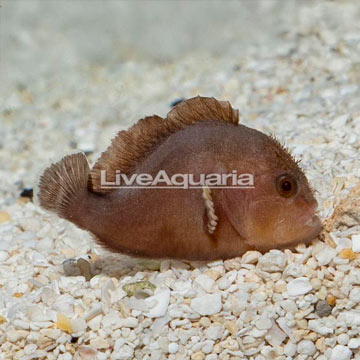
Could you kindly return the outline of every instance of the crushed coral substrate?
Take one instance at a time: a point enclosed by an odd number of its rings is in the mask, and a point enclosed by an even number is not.
[[[360,359],[360,187],[360,23],[357,16],[357,3],[328,2],[302,8],[298,22],[282,34],[282,40],[276,48],[266,44],[253,46],[244,54],[238,56],[233,52],[205,60],[199,55],[190,55],[172,62],[155,65],[144,62],[129,61],[110,68],[84,66],[12,88],[1,105],[0,158],[0,359],[146,359],[190,359],[194,360],[237,359],[300,359],[337,360]],[[50,160],[73,148],[86,151],[92,163],[117,131],[125,128],[142,116],[154,113],[165,114],[176,99],[193,97],[199,94],[229,101],[240,110],[241,123],[275,135],[287,145],[305,170],[319,200],[319,213],[326,226],[322,238],[309,246],[300,245],[294,250],[273,250],[265,254],[251,251],[236,259],[206,263],[131,259],[107,252],[94,243],[90,235],[69,223],[43,211],[27,197],[18,197],[25,187],[33,187],[39,172]],[[341,13],[344,22],[325,21]]]

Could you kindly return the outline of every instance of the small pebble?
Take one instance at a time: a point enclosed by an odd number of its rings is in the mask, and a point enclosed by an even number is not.
[[[9,214],[8,213],[4,211],[0,211],[0,224],[10,221],[10,217],[11,218]]]
[[[330,305],[327,301],[321,300],[317,302],[315,310],[316,314],[320,317],[325,317],[330,315],[332,310],[331,306]]]
[[[343,345],[347,345],[349,341],[350,340],[349,335],[348,335],[344,333],[342,334],[341,334],[337,336],[337,340],[338,344]]]
[[[360,251],[360,234],[355,234],[357,235],[352,235],[351,239],[352,241],[352,250],[357,253],[359,253]]]
[[[192,309],[201,315],[205,316],[206,315],[212,315],[217,313],[221,311],[222,305],[221,296],[220,292],[215,294],[211,294],[202,296],[195,298],[191,301],[191,305]]]
[[[71,320],[65,315],[60,313],[60,314],[57,315],[57,321],[56,325],[58,329],[71,333],[73,332],[73,329],[71,324]]]
[[[309,340],[303,340],[299,342],[297,346],[297,352],[300,354],[310,356],[314,355],[316,351],[316,348],[313,342]]]
[[[177,352],[179,348],[178,344],[176,343],[170,343],[168,346],[168,351],[170,354],[174,354],[177,353]]]
[[[262,256],[258,261],[258,268],[263,271],[268,272],[275,272],[284,270],[284,269],[286,265],[287,261],[286,257],[284,253],[278,250],[270,250],[270,251]]]
[[[287,286],[287,291],[289,296],[298,297],[296,296],[304,295],[311,291],[312,287],[308,278],[303,277],[299,277],[290,281]]]
[[[33,198],[33,189],[31,188],[24,188],[20,194],[20,197],[28,198],[32,200]]]
[[[4,251],[0,251],[0,262],[2,262],[6,261],[9,257],[9,256],[8,252]]]
[[[150,307],[150,310],[144,313],[144,315],[148,317],[153,318],[161,317],[165,315],[168,309],[170,298],[170,290],[167,288],[157,288],[154,295],[149,297],[144,300],[146,304]]]
[[[336,345],[331,352],[331,355],[330,360],[350,360],[352,356],[352,352],[348,347],[341,345]]]
[[[348,343],[348,347],[351,349],[358,349],[360,346],[360,339],[358,338],[353,338],[351,339],[350,339]]]

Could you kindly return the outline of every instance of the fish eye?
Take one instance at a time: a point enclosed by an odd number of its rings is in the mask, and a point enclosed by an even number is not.
[[[293,176],[289,174],[284,174],[279,176],[276,180],[276,187],[277,191],[282,197],[289,198],[296,194],[297,190],[297,183]]]

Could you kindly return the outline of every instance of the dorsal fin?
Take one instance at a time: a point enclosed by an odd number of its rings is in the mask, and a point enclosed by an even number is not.
[[[115,171],[118,170],[124,174],[129,174],[136,165],[152,150],[169,136],[174,133],[190,125],[203,121],[219,121],[237,125],[239,121],[239,112],[231,107],[230,103],[225,101],[219,101],[214,98],[202,97],[198,96],[182,102],[175,106],[167,115],[165,119],[155,115],[141,119],[126,131],[120,131],[107,149],[101,156],[92,168],[89,179],[89,189],[94,192],[101,193],[108,193],[112,189],[105,189],[101,187],[101,170],[106,170],[106,177],[107,181],[115,181]]]

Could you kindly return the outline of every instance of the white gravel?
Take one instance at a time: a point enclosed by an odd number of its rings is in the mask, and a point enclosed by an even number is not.
[[[109,67],[84,65],[51,75],[11,87],[1,105],[0,158],[0,359],[172,359],[212,360],[219,359],[335,359],[360,359],[358,334],[360,329],[360,259],[360,219],[355,197],[352,208],[329,231],[326,240],[307,247],[300,245],[294,250],[275,250],[263,255],[255,251],[247,252],[242,258],[208,263],[131,259],[107,252],[95,244],[90,235],[43,211],[33,203],[18,197],[24,186],[32,187],[39,171],[52,159],[73,148],[88,151],[91,162],[107,146],[115,131],[125,128],[142,116],[153,113],[166,114],[173,99],[200,94],[230,101],[240,111],[242,123],[276,135],[281,141],[285,141],[296,157],[301,159],[320,204],[320,216],[324,221],[333,214],[336,207],[360,181],[360,32],[358,2],[308,2],[299,11],[298,22],[280,34],[278,45],[267,44],[250,46],[244,54],[233,50],[205,58],[194,52],[165,64],[134,60]]]

